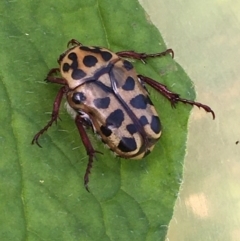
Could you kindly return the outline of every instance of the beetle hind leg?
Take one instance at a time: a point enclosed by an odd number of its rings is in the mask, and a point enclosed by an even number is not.
[[[77,115],[75,119],[75,124],[76,122],[77,127],[83,143],[89,157],[88,163],[84,177],[84,185],[87,191],[89,192],[88,186],[89,180],[89,176],[92,166],[93,162],[93,158],[94,158],[96,153],[103,154],[103,153],[94,149],[87,135],[86,131],[84,127],[85,120],[79,115]]]
[[[138,75],[138,78],[145,83],[146,83],[159,92],[170,101],[171,105],[174,107],[179,102],[181,102],[185,104],[189,104],[193,106],[195,105],[196,106],[200,108],[202,108],[207,112],[211,113],[213,117],[214,120],[215,118],[215,114],[213,110],[208,106],[198,102],[193,101],[186,99],[181,98],[180,95],[171,91],[164,85],[148,77],[140,75]]]

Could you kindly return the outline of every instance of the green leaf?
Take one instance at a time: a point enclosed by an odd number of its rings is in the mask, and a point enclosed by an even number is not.
[[[157,29],[149,22],[141,6],[135,0],[111,1],[103,0],[73,1],[34,1],[21,0],[17,1],[0,1],[1,30],[0,41],[1,46],[0,59],[0,105],[1,109],[0,150],[0,214],[0,234],[1,240],[106,240],[164,240],[182,178],[182,168],[186,145],[187,125],[190,107],[179,104],[176,109],[172,109],[170,103],[155,91],[150,91],[151,97],[161,118],[164,133],[152,153],[141,161],[125,160],[114,157],[90,131],[88,133],[94,147],[104,152],[104,155],[98,155],[93,167],[89,182],[90,194],[83,187],[83,178],[88,160],[87,155],[73,121],[62,107],[60,114],[61,120],[40,137],[41,148],[31,145],[32,137],[50,120],[53,101],[60,86],[45,83],[44,79],[50,68],[57,67],[56,59],[66,48],[66,42],[74,37],[86,45],[104,46],[114,51],[129,50],[151,53],[164,51],[166,47]],[[134,63],[138,72],[142,74],[158,80],[167,85],[174,91],[187,98],[194,99],[195,95],[190,81],[179,65],[169,57],[149,59],[146,65],[140,62]]]

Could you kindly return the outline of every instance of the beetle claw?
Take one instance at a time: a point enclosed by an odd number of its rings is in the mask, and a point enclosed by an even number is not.
[[[90,193],[87,183],[84,184],[86,190]]]
[[[37,138],[35,141],[35,142],[41,149],[42,147],[39,143]]]
[[[34,137],[32,140],[31,144],[34,145],[32,144],[37,144],[41,149],[42,147],[38,141],[38,139],[41,134],[39,131]]]
[[[95,150],[95,153],[99,153],[100,154],[103,155],[103,153],[99,151],[97,151]],[[94,155],[94,156],[96,156]],[[96,158],[96,157],[95,158]]]

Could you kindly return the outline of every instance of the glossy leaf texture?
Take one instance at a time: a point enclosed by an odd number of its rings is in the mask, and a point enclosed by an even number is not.
[[[168,101],[155,91],[149,89],[151,97],[161,118],[163,133],[153,152],[141,161],[125,160],[114,157],[92,133],[87,131],[94,146],[98,150],[104,152],[104,155],[98,155],[91,173],[88,194],[83,185],[83,179],[88,159],[73,120],[62,106],[60,113],[61,121],[54,125],[39,140],[43,148],[31,144],[32,137],[50,120],[53,101],[60,86],[44,82],[47,72],[54,67],[58,67],[56,61],[60,54],[65,51],[68,40],[75,38],[86,45],[103,46],[115,51],[128,50],[151,53],[164,51],[166,47],[158,31],[149,21],[144,11],[136,0],[113,1],[101,0],[75,1],[21,1],[0,1],[0,42],[1,46],[0,57],[0,120],[1,124],[0,135],[0,241],[15,240],[72,240],[127,240],[148,241],[164,240],[169,222],[172,216],[174,205],[182,178],[182,168],[185,153],[188,117],[191,107],[180,103],[174,110]],[[156,79],[184,97],[194,99],[195,95],[191,82],[179,65],[168,56],[163,58],[149,59],[145,65],[138,60],[133,63],[139,73]]]

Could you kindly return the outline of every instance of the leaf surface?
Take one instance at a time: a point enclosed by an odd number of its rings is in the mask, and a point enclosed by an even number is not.
[[[155,91],[150,90],[152,100],[160,116],[163,127],[163,134],[152,153],[142,160],[138,161],[115,158],[89,130],[88,134],[95,148],[104,152],[104,155],[98,155],[90,176],[90,193],[86,192],[82,182],[87,164],[88,158],[73,121],[62,107],[60,113],[61,120],[39,139],[42,149],[31,145],[32,137],[50,120],[53,101],[58,91],[59,86],[43,82],[50,68],[57,67],[56,60],[65,49],[68,40],[75,38],[86,45],[103,46],[115,51],[128,50],[151,53],[164,51],[166,47],[157,29],[147,20],[147,16],[137,1],[109,1],[105,0],[71,1],[58,2],[54,1],[1,1],[0,6],[1,29],[0,42],[1,46],[0,59],[0,102],[1,112],[0,119],[2,126],[0,130],[0,179],[0,221],[1,225],[0,234],[1,240],[112,240],[164,240],[182,178],[182,168],[186,145],[187,125],[190,107],[179,104],[176,109],[172,109],[168,101]],[[169,56],[161,58],[150,59],[145,64],[135,61],[134,65],[139,73],[156,79],[184,97],[194,99],[195,95],[191,82],[178,64]]]

